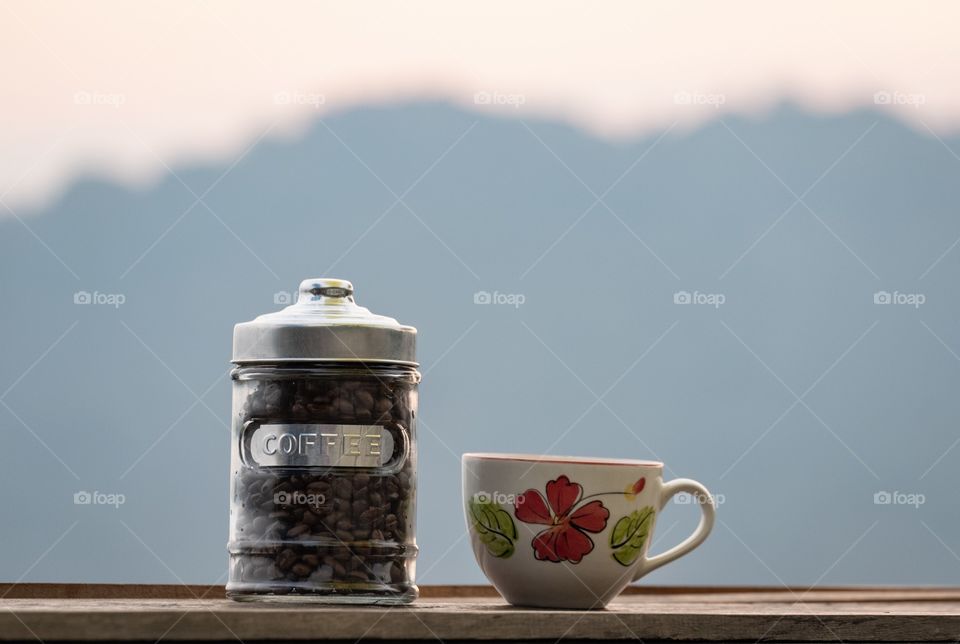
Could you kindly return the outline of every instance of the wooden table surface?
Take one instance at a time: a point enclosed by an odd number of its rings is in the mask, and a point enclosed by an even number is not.
[[[625,639],[715,641],[884,641],[895,642],[960,640],[960,588],[821,588],[816,589],[632,587],[606,610],[584,611],[511,608],[488,586],[422,586],[420,601],[405,607],[360,607],[243,603],[226,600],[220,586],[135,586],[68,584],[0,585],[0,641],[254,641],[275,640],[298,641],[337,640],[355,642],[359,639],[445,641],[484,640],[592,640]]]

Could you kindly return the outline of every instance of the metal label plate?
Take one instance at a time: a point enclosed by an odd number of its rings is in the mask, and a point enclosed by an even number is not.
[[[263,467],[330,467],[353,468],[382,468],[388,465],[394,456],[397,441],[391,431],[380,425],[274,423],[265,424],[251,422],[245,429],[245,460],[251,464]]]

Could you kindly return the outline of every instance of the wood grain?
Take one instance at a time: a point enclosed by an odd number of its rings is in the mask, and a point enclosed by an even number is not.
[[[386,639],[395,640],[440,640],[625,639],[717,641],[739,640],[868,642],[956,641],[960,635],[960,590],[948,588],[773,589],[769,588],[650,588],[623,595],[605,611],[532,610],[508,606],[488,587],[424,587],[423,597],[411,606],[393,608],[241,603],[225,600],[220,586],[126,586],[71,584],[0,585],[0,640],[87,641],[174,640],[221,641]]]

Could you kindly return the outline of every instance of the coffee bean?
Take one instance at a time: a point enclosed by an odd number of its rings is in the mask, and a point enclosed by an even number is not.
[[[334,576],[341,579],[346,576],[347,570],[343,564],[332,556],[324,557],[324,563],[331,568]]]
[[[402,583],[406,578],[407,572],[403,563],[396,561],[392,563],[390,570],[390,578],[393,583]]]
[[[352,498],[352,493],[353,489],[352,482],[346,478],[336,478],[333,482],[333,492],[338,499],[348,500]]]
[[[277,555],[275,562],[277,569],[284,572],[291,568],[298,559],[297,553],[292,548],[286,548]]]
[[[293,566],[291,570],[292,573],[299,577],[307,577],[312,574],[314,569],[310,566],[303,563],[300,563]]]
[[[363,409],[369,410],[373,407],[374,401],[373,395],[368,391],[359,391],[356,395],[355,401],[358,406]]]
[[[301,523],[296,525],[287,532],[287,538],[294,538],[304,533],[308,533],[310,531],[310,527],[303,523]]]
[[[332,485],[326,481],[313,481],[306,484],[306,489],[309,493],[325,495],[329,493]]]

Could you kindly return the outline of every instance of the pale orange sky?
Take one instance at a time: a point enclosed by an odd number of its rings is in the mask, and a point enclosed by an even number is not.
[[[730,113],[755,113],[787,100],[821,112],[868,107],[896,114],[921,131],[950,135],[960,123],[960,40],[956,36],[960,7],[956,3],[810,2],[663,3],[485,2],[475,14],[463,3],[433,2],[375,3],[151,2],[93,1],[77,2],[0,1],[0,114],[0,199],[12,209],[43,204],[76,175],[104,175],[131,182],[150,182],[182,159],[231,159],[270,127],[269,136],[292,136],[311,119],[367,102],[426,99],[444,99],[470,109],[527,117],[548,116],[570,121],[604,136],[637,136],[678,123],[683,128]]]

